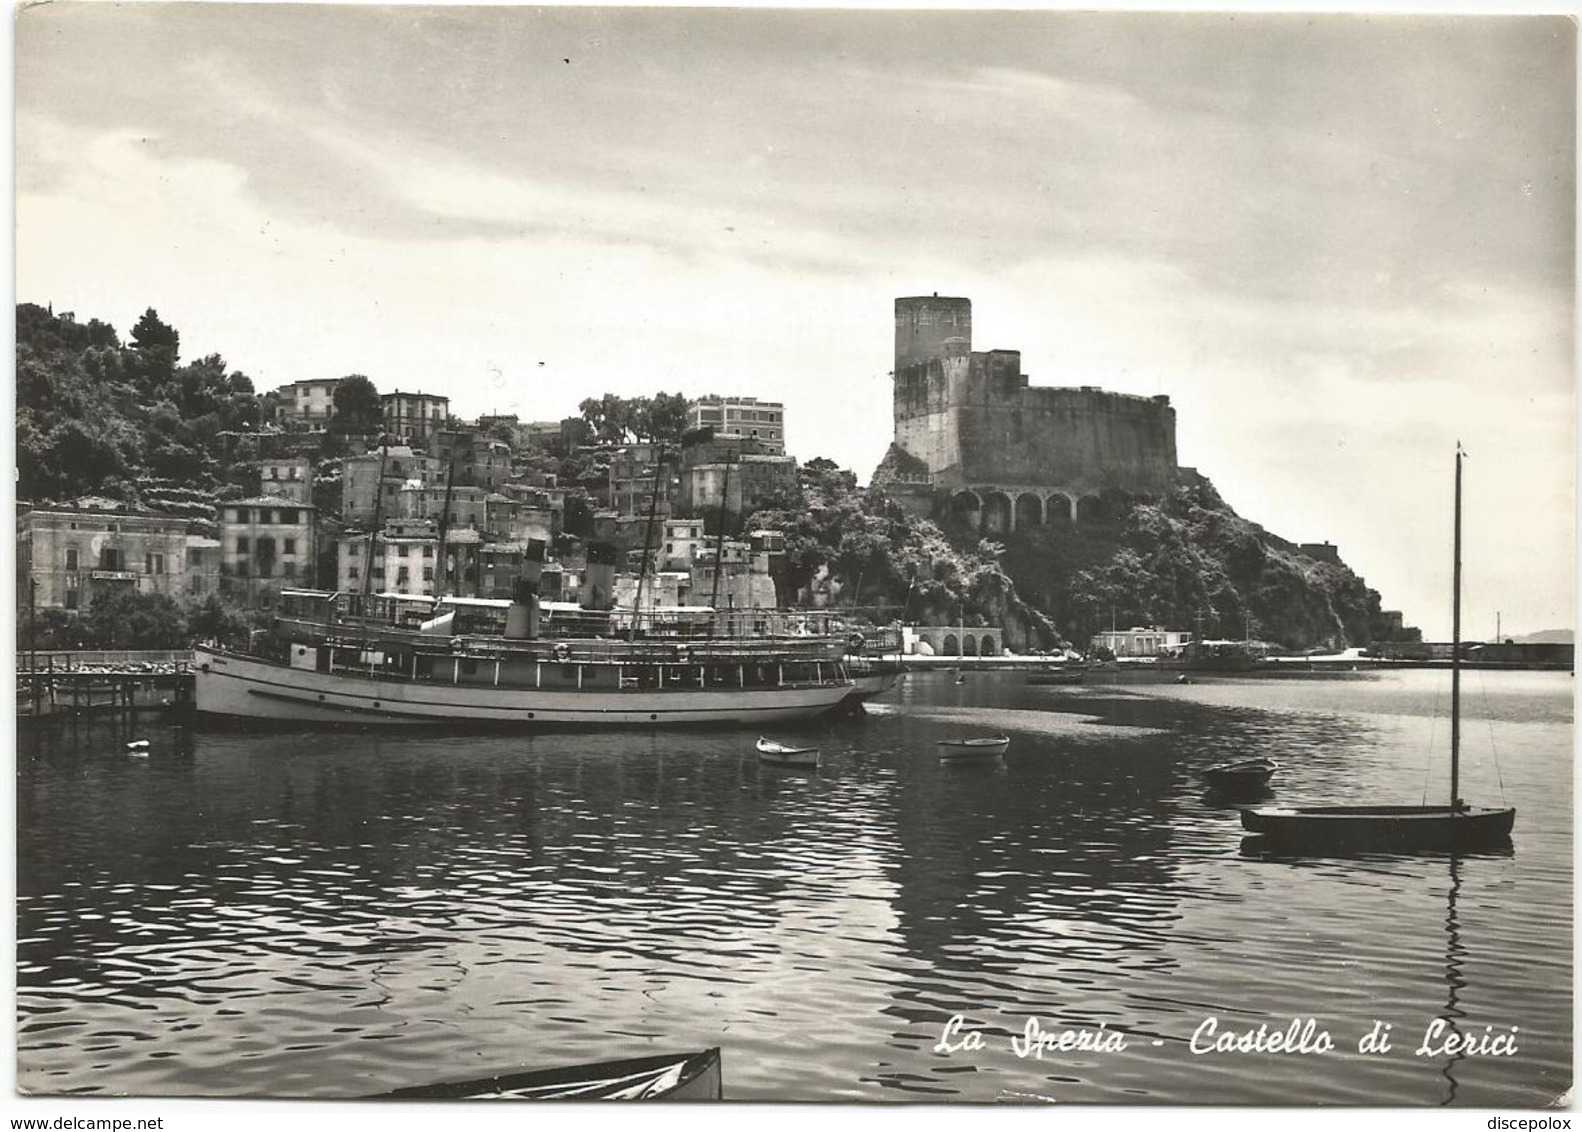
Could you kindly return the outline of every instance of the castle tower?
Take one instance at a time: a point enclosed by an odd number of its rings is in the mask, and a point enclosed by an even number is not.
[[[966,298],[940,297],[937,293],[928,297],[904,297],[895,299],[895,372],[900,373],[905,367],[945,356],[947,352],[963,356],[971,351],[971,300]],[[951,344],[952,350],[946,351],[946,339],[961,339]]]

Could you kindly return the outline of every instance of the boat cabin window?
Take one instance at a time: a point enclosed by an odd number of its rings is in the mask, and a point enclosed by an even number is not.
[[[688,688],[702,686],[702,666],[687,664],[664,665],[665,675],[665,683],[667,687]]]

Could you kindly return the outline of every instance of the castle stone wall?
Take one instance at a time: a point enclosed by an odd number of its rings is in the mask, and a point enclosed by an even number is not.
[[[971,351],[971,300],[933,296],[895,300],[894,446],[926,467],[934,489],[941,492],[1014,484],[1017,492],[1061,493],[1071,501],[1112,486],[1150,495],[1168,490],[1176,476],[1175,414],[1166,396],[1142,397],[1105,391],[1094,387],[1068,388],[1031,387],[1016,350]],[[1024,508],[1028,520],[1045,507],[1029,500]]]

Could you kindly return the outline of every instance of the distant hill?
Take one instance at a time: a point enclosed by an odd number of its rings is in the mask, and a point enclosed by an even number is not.
[[[1570,629],[1550,629],[1520,636],[1513,636],[1507,638],[1517,643],[1574,644],[1574,631]]]

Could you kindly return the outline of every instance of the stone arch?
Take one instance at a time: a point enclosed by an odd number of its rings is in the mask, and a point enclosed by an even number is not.
[[[951,516],[958,521],[974,528],[979,524],[982,508],[982,501],[976,493],[969,490],[955,492],[951,499]]]
[[[984,496],[981,517],[981,531],[986,534],[1001,534],[1010,533],[1014,528],[1014,518],[1011,500],[1005,493],[997,491],[991,491]]]
[[[960,647],[958,639],[954,633],[946,633],[942,639],[939,655],[950,656],[956,656],[960,655]]]
[[[1046,521],[1051,523],[1062,520],[1069,521],[1073,518],[1073,507],[1071,498],[1063,493],[1053,493],[1047,499],[1045,505]]]
[[[1014,508],[1015,529],[1019,530],[1044,525],[1044,501],[1036,494],[1029,492],[1023,492],[1016,497]]]
[[[1082,496],[1077,502],[1076,511],[1076,517],[1082,521],[1102,521],[1107,518],[1107,512],[1102,499],[1098,496]]]
[[[998,655],[998,649],[997,644],[993,636],[987,634],[982,637],[979,649],[979,655],[988,657]]]
[[[969,633],[964,633],[962,639],[962,655],[967,656],[976,656],[978,652],[976,637]]]

